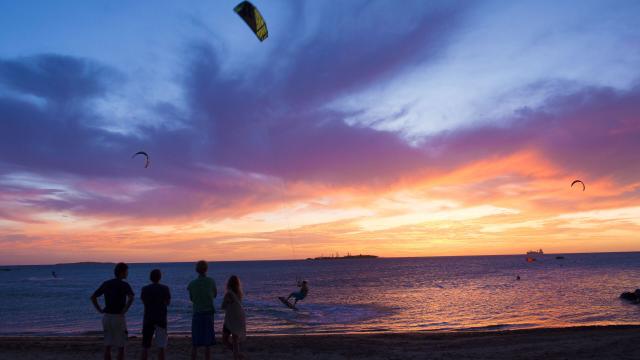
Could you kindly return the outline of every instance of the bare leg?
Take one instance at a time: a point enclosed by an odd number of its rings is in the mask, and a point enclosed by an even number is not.
[[[111,360],[111,346],[105,346],[104,353],[104,360]]]
[[[148,358],[148,350],[147,348],[143,348],[141,354],[141,360],[147,360]]]
[[[159,348],[158,351],[158,360],[165,360],[165,349],[163,348]]]
[[[117,359],[120,360],[124,360],[124,352],[125,348],[124,347],[120,347],[119,349],[118,347],[118,352]]]
[[[193,346],[192,349],[191,356],[191,360],[196,360],[197,356],[197,347]]]
[[[240,360],[244,358],[240,352],[239,340],[237,336],[233,335],[232,337],[233,343],[233,352],[234,360]]]
[[[231,350],[232,350],[232,344],[229,340],[230,335],[232,335],[229,332],[223,331],[222,339],[223,345]]]
[[[210,360],[211,355],[210,350],[211,350],[210,346],[206,346],[205,349],[205,360]]]

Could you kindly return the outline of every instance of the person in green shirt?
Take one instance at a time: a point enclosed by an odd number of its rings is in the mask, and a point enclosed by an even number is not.
[[[198,277],[189,283],[188,288],[190,299],[193,306],[192,329],[192,348],[191,359],[195,360],[197,356],[197,347],[205,347],[205,359],[210,359],[210,346],[215,345],[214,318],[214,300],[217,295],[217,291],[215,281],[211,278],[207,276],[208,265],[206,261],[202,260],[196,263],[196,270]]]

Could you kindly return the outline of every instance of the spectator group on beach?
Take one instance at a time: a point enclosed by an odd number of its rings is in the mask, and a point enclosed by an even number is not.
[[[126,322],[126,314],[134,300],[134,293],[130,285],[124,281],[128,275],[128,266],[124,263],[118,263],[114,269],[115,278],[104,282],[91,296],[91,300],[97,311],[103,315],[102,322],[104,334],[104,359],[111,359],[112,348],[117,349],[117,360],[124,360],[124,352],[128,337]],[[191,359],[196,360],[199,348],[203,348],[205,360],[211,358],[211,348],[215,343],[214,318],[214,300],[218,294],[215,281],[207,275],[208,265],[206,261],[202,260],[196,263],[197,278],[190,282],[187,287],[193,310],[191,331],[192,343]],[[144,305],[142,332],[142,352],[141,359],[146,360],[153,339],[158,350],[158,359],[164,360],[167,343],[167,307],[171,301],[171,295],[168,286],[160,284],[162,275],[159,269],[153,269],[150,274],[151,285],[143,286],[140,297]],[[221,308],[225,311],[222,333],[223,345],[232,351],[234,360],[245,359],[239,348],[246,335],[246,321],[242,302],[243,294],[238,276],[232,275],[228,280]],[[97,299],[104,295],[104,307],[101,306]]]

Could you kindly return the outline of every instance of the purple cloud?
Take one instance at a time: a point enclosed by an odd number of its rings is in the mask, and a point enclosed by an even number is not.
[[[424,146],[443,155],[456,166],[473,159],[504,156],[521,149],[531,149],[539,151],[550,161],[565,169],[567,173],[584,174],[594,178],[610,177],[622,184],[637,181],[640,168],[640,85],[626,91],[618,91],[608,88],[586,88],[577,93],[552,99],[539,109],[523,109],[511,119],[509,124],[504,126],[487,126],[469,129],[429,138],[424,142]]]
[[[250,78],[229,77],[223,73],[219,54],[211,46],[203,45],[195,47],[185,85],[196,128],[206,131],[208,138],[208,152],[216,163],[244,170],[274,174],[288,178],[346,183],[394,178],[396,173],[413,168],[425,162],[425,156],[394,133],[347,125],[344,121],[347,115],[326,110],[327,103],[344,94],[385,80],[412,67],[436,58],[454,29],[452,25],[462,14],[455,8],[436,9],[426,12],[408,12],[406,8],[385,9],[392,12],[361,13],[357,16],[371,16],[364,26],[352,23],[353,12],[338,13],[329,23],[338,25],[331,33],[323,32],[305,40],[303,44],[280,48],[271,63],[267,62],[257,71],[252,69]]]
[[[483,158],[504,156],[523,148],[539,149],[551,160],[575,172],[587,172],[597,176],[610,175],[623,182],[635,180],[637,171],[640,89],[620,93],[607,89],[586,89],[577,95],[556,98],[541,109],[520,111],[509,124],[500,127],[483,126],[425,138],[417,147],[409,144],[398,134],[344,123],[351,114],[329,110],[326,104],[352,91],[372,85],[437,58],[456,29],[452,26],[463,13],[456,8],[445,8],[423,13],[376,13],[373,28],[346,21],[350,15],[339,15],[332,33],[322,33],[284,45],[260,69],[240,76],[224,73],[220,60],[224,54],[203,43],[192,48],[183,84],[189,113],[181,114],[173,104],[160,103],[151,111],[159,117],[180,118],[184,127],[139,127],[135,133],[114,133],[98,126],[106,120],[90,108],[91,101],[105,97],[124,80],[119,71],[85,59],[48,55],[0,61],[0,86],[9,91],[0,96],[0,173],[29,172],[53,179],[65,179],[83,195],[79,197],[29,197],[25,204],[36,209],[66,210],[81,213],[162,218],[204,213],[214,216],[226,211],[243,211],[281,200],[273,178],[252,177],[256,173],[292,181],[315,182],[338,186],[387,184],[415,173],[448,171]],[[151,168],[147,169],[129,157],[140,149],[151,154]],[[127,190],[131,183],[150,187],[144,191]],[[46,99],[43,104],[24,99],[24,95]],[[86,181],[99,181],[99,186],[93,189]],[[131,200],[116,196],[129,193]]]
[[[8,87],[20,93],[32,95],[56,102],[63,103],[70,101],[85,99],[105,94],[111,82],[123,78],[115,70],[90,61],[62,55],[46,54],[45,55],[33,56],[10,60],[0,60],[0,84],[4,83]]]

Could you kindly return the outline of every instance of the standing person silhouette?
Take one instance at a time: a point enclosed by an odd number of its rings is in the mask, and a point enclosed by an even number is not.
[[[243,360],[245,357],[240,350],[240,344],[246,337],[246,318],[242,303],[243,293],[241,284],[239,279],[236,275],[232,275],[228,280],[224,297],[221,307],[225,312],[225,317],[223,327],[223,344],[233,351],[234,360]]]
[[[115,278],[104,282],[101,285],[93,294],[90,298],[91,302],[99,313],[103,314],[102,322],[104,335],[104,360],[111,360],[111,351],[112,347],[118,348],[117,360],[123,360],[125,347],[128,339],[128,334],[125,315],[133,302],[134,298],[134,294],[130,285],[124,281],[128,275],[128,265],[122,262],[117,264],[114,269]],[[103,309],[98,302],[99,296],[104,296],[105,306]]]
[[[197,351],[198,347],[205,347],[205,359],[210,360],[210,347],[215,344],[214,320],[214,305],[213,301],[217,295],[217,291],[215,281],[211,278],[207,276],[208,265],[206,261],[201,260],[196,263],[196,270],[198,277],[189,283],[188,288],[190,299],[193,305],[192,328],[192,347],[191,360],[197,359]]]
[[[155,269],[150,272],[150,280],[152,283],[142,288],[140,297],[144,305],[144,311],[142,333],[142,342],[143,348],[141,358],[143,360],[147,360],[148,356],[148,352],[155,334],[155,343],[158,348],[158,360],[165,360],[165,350],[168,338],[167,331],[167,306],[170,305],[171,295],[168,287],[159,283],[162,276],[160,269]]]

